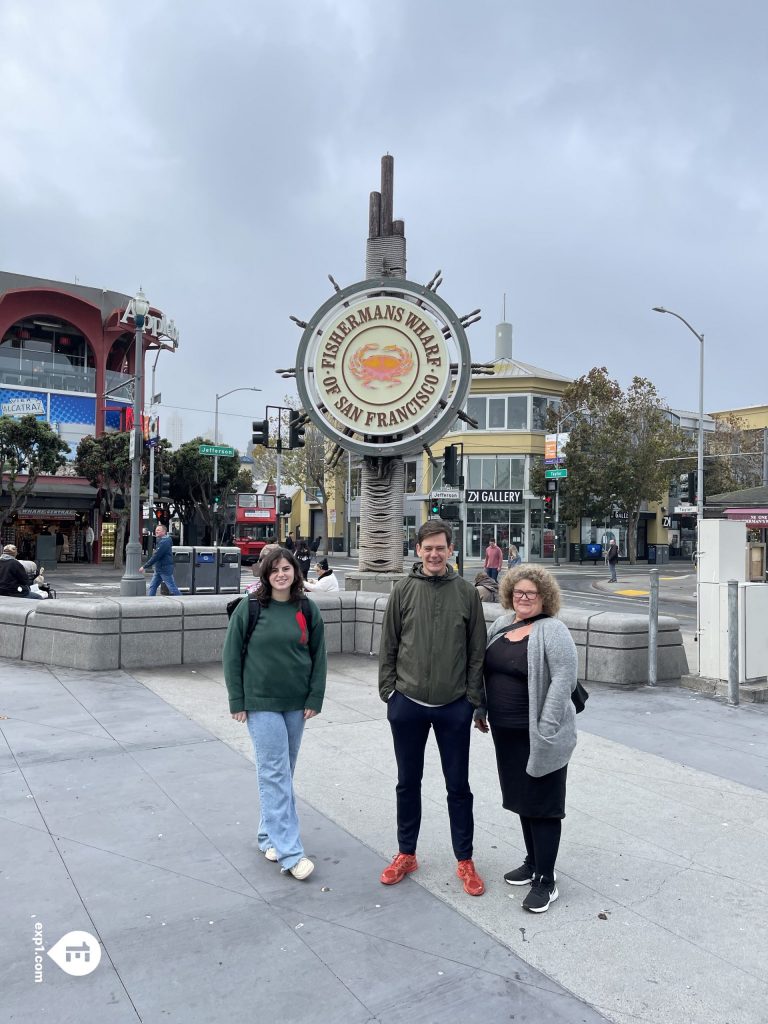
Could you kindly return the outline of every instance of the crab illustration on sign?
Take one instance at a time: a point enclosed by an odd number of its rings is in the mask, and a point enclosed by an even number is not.
[[[379,382],[389,387],[401,384],[403,376],[413,369],[413,356],[403,347],[392,344],[382,346],[370,343],[360,347],[352,356],[348,365],[349,372],[357,378],[366,388]]]

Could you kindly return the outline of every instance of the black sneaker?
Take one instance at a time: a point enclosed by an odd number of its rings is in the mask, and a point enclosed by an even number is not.
[[[531,889],[523,902],[523,908],[535,913],[542,913],[546,911],[551,903],[557,899],[559,894],[554,880],[550,881],[543,878],[543,875],[534,879]]]
[[[535,869],[526,861],[518,868],[510,871],[504,874],[504,881],[511,885],[523,885],[531,883],[534,879],[535,875]]]

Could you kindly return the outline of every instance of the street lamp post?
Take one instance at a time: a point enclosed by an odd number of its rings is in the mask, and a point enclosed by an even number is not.
[[[698,674],[701,674],[700,598],[701,564],[701,525],[704,513],[704,334],[696,331],[692,326],[682,315],[660,306],[653,307],[653,311],[672,315],[682,322],[699,341],[700,354],[699,363],[699,396],[698,419],[697,448],[697,531],[696,546],[697,556],[696,560],[697,580],[697,647]]]
[[[144,575],[139,572],[142,551],[141,538],[141,462],[143,443],[142,418],[141,414],[143,371],[143,331],[145,318],[150,306],[141,288],[132,301],[135,329],[133,418],[133,428],[131,438],[131,486],[130,535],[126,550],[125,570],[120,585],[121,596],[146,596],[146,581]]]
[[[218,445],[219,441],[218,434],[218,408],[220,399],[237,392],[248,390],[256,392],[261,392],[261,388],[245,386],[233,389],[221,394],[216,394],[215,399],[214,445]],[[216,505],[214,507],[213,521],[214,543],[218,547],[217,512]],[[218,484],[218,456],[214,456],[214,474],[213,478],[214,484]]]
[[[559,538],[559,491],[560,481],[558,477],[555,481],[555,522],[554,563],[555,567],[560,565],[558,548]],[[556,468],[560,468],[560,446],[559,439],[562,425],[568,421],[571,417],[584,410],[580,407],[571,411],[561,418],[558,416],[556,431],[555,456],[555,462]]]

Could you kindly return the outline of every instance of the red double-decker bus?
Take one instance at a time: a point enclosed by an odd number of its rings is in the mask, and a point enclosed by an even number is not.
[[[241,550],[241,564],[252,564],[257,561],[264,546],[277,540],[277,518],[276,499],[274,494],[238,493],[237,498],[233,544]]]

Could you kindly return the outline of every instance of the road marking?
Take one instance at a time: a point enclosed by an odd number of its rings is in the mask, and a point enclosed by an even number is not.
[[[649,591],[643,590],[628,589],[626,590],[618,590],[613,593],[617,595],[636,597],[643,596],[648,596]]]

